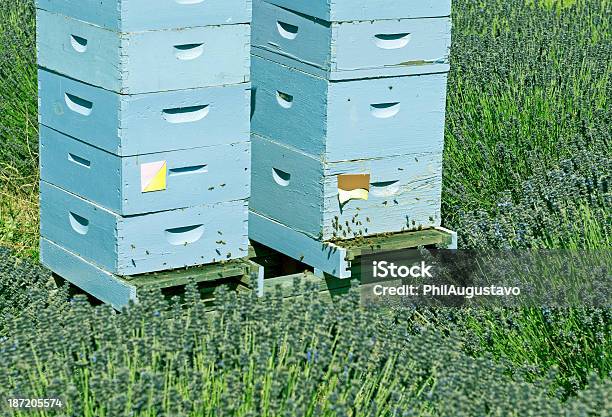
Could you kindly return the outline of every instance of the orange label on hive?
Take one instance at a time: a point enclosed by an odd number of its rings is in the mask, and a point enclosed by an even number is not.
[[[351,200],[368,200],[370,187],[370,174],[347,174],[347,175],[338,175],[338,191],[340,204],[343,204]]]

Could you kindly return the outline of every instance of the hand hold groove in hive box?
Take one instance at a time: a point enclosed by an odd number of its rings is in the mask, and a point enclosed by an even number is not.
[[[72,35],[71,39],[71,43],[76,52],[82,53],[86,52],[87,48],[88,40],[84,38],[80,37],[76,35]]]
[[[195,165],[197,166],[192,166],[176,168],[173,168],[169,170],[170,176],[187,175],[206,173],[208,172],[207,169],[207,165]]]
[[[396,195],[400,192],[400,180],[395,180],[393,181],[388,181],[376,182],[371,184],[371,195],[378,197],[388,197]]]
[[[91,166],[91,161],[73,154],[69,152],[68,157],[68,159],[72,162],[86,168],[90,168]]]
[[[93,102],[84,99],[76,96],[66,92],[65,97],[65,102],[69,109],[76,113],[80,114],[84,116],[88,116],[92,114],[93,108]]]
[[[189,244],[194,243],[201,239],[204,233],[204,229],[203,225],[196,225],[192,226],[182,227],[171,229],[166,230],[166,237],[169,243],[176,246]]]
[[[296,38],[298,34],[299,30],[298,26],[293,25],[279,21],[277,23],[277,27],[279,32],[281,36],[287,39],[292,40],[296,39]]]
[[[89,220],[70,211],[69,215],[70,223],[74,231],[82,235],[86,235],[89,229]]]
[[[280,91],[277,91],[277,100],[280,106],[286,109],[290,109],[293,105],[294,97],[291,95],[284,93]]]
[[[400,111],[401,107],[401,103],[383,103],[379,104],[371,104],[371,112],[374,117],[381,119],[385,119],[393,117],[397,115]]]
[[[276,168],[273,168],[272,173],[274,179],[277,184],[283,187],[285,187],[289,186],[291,178],[291,174]]]
[[[193,43],[195,44],[177,45],[175,47],[175,54],[178,59],[186,61],[195,59],[199,57],[203,54],[204,50],[204,45],[201,43]]]
[[[410,42],[411,38],[411,34],[407,33],[400,34],[379,34],[375,36],[375,41],[377,46],[382,49],[400,49],[406,46]]]
[[[207,117],[210,111],[210,107],[207,105],[202,105],[198,106],[194,106],[170,109],[163,110],[164,118],[170,123],[174,124],[187,123],[191,123],[199,121]]]

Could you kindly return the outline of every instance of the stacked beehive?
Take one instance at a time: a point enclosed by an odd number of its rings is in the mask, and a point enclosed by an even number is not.
[[[53,270],[69,279],[86,275],[93,279],[101,273],[123,276],[211,263],[245,256],[248,250],[247,207],[250,190],[250,136],[249,115],[250,93],[250,0],[165,1],[131,0],[37,0],[41,174],[41,255],[43,262]]]
[[[440,225],[441,189],[447,77],[451,34],[450,0],[428,0],[410,1],[384,0],[258,0],[254,3],[252,65],[254,104],[252,121],[253,143],[253,195],[251,203],[251,238],[272,247],[285,247],[287,239],[304,242],[304,236],[323,242]]]

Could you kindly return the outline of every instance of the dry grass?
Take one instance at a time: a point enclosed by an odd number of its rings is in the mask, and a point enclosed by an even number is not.
[[[18,255],[34,259],[38,259],[39,217],[38,177],[23,177],[18,171],[8,166],[3,166],[0,175],[0,246],[8,247],[15,251]]]

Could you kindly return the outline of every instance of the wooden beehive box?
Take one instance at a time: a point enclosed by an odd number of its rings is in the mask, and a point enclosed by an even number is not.
[[[247,204],[245,200],[230,201],[133,216],[121,216],[53,185],[43,182],[41,186],[41,234],[45,239],[94,264],[108,272],[122,276],[139,274],[211,263],[246,256],[248,252],[247,231]]]
[[[252,119],[253,169],[250,235],[251,239],[298,259],[311,256],[311,265],[326,272],[344,270],[335,262],[328,266],[334,250],[333,242],[375,235],[438,227],[441,223],[442,157],[444,138],[446,94],[451,38],[450,0],[410,2],[351,0],[256,0],[254,4],[252,67],[253,98]],[[316,251],[328,253],[327,257],[313,255]]]
[[[416,3],[397,5],[390,1],[364,2],[371,6],[380,3],[381,10],[395,13],[392,18],[381,20],[371,17],[360,20],[354,13],[336,12],[334,3],[328,8],[335,17],[330,21],[320,17],[305,15],[302,9],[310,9],[321,2],[276,2],[272,0],[256,0],[254,11],[253,40],[253,54],[300,69],[329,80],[372,78],[383,76],[396,76],[449,71],[449,53],[451,34],[451,20],[444,7],[429,7],[422,10],[413,10],[420,7]],[[281,7],[278,3],[291,3]],[[351,10],[360,7],[352,4]],[[439,1],[438,5],[444,5],[445,1]],[[348,2],[339,2],[343,5]]]
[[[402,154],[431,152],[442,153],[445,119],[447,72],[417,76],[387,77],[339,81],[334,82],[253,55],[254,92],[255,96],[251,129],[254,133],[326,161],[339,161],[374,158]]]
[[[40,122],[44,125],[84,141],[107,152],[122,156],[131,156],[182,149],[200,148],[246,141],[250,130],[249,115],[250,83],[131,95],[120,94],[63,76],[41,68],[39,74],[39,92]]]
[[[251,6],[250,0],[208,0],[204,2],[124,0],[38,0],[37,7],[41,142],[41,256],[43,263],[72,281],[86,286],[79,273],[104,279],[111,275],[124,276],[212,263],[245,257],[248,252],[247,207],[250,190],[250,62],[249,58]]]
[[[47,127],[41,125],[40,136],[41,162],[40,166],[41,176],[48,182],[123,216],[178,209],[200,205],[247,199],[250,194],[250,142],[211,146],[204,152],[195,152],[191,149],[181,149],[167,152],[121,157],[104,151]],[[165,188],[154,191],[148,191],[149,184],[144,171],[158,168],[165,179]]]
[[[257,166],[253,173],[251,209],[257,213],[288,226],[293,230],[318,240],[327,241],[394,232],[439,226],[441,222],[442,153],[418,153],[377,158],[329,162],[316,158],[261,137],[254,135],[252,140],[254,161]]]

